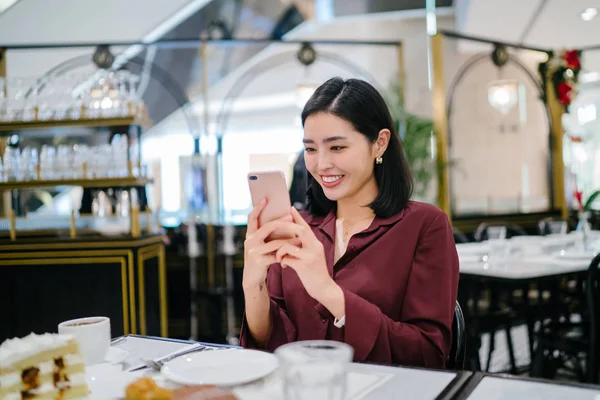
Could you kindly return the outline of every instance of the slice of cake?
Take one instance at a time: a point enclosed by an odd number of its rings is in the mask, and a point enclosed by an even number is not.
[[[79,352],[77,342],[71,336],[52,334],[37,335],[32,333],[26,337],[7,340],[0,345],[0,399],[5,400],[36,399],[87,399],[89,391],[86,383],[83,359]]]

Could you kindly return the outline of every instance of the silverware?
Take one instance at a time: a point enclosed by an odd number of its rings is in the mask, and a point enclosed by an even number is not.
[[[165,363],[178,357],[188,354],[196,352],[207,351],[212,349],[205,346],[201,345],[191,349],[162,358],[156,360],[148,359],[142,359],[146,366],[155,370],[160,370]]]

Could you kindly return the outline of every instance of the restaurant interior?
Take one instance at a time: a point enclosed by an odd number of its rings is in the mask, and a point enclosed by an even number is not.
[[[594,0],[202,0],[77,2],[66,0],[0,0],[0,341],[66,331],[59,323],[86,317],[102,318],[89,323],[97,329],[110,320],[110,342],[98,362],[85,362],[85,381],[92,399],[178,398],[181,386],[215,384],[221,398],[256,399],[600,399],[600,157],[600,6]],[[290,353],[273,354],[240,349],[240,335],[244,311],[244,241],[252,202],[247,180],[250,171],[283,171],[294,207],[303,207],[305,189],[293,186],[304,170],[301,110],[319,85],[334,76],[366,80],[383,95],[396,124],[415,183],[412,199],[437,205],[451,222],[460,265],[458,295],[452,328],[452,348],[445,370],[352,362],[334,345],[317,349],[319,360],[304,365]],[[0,399],[36,398],[28,390],[10,398],[10,381],[0,379]],[[164,397],[136,397],[137,390],[165,390]],[[0,347],[0,378],[5,366]]]

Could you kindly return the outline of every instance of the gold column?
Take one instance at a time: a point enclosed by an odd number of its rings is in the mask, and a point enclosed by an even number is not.
[[[168,317],[167,294],[167,288],[166,281],[167,277],[166,270],[166,266],[165,247],[163,244],[159,244],[159,254],[158,252],[159,260],[159,281],[160,289],[159,287],[160,295],[160,313],[161,337],[168,337]]]
[[[135,205],[131,207],[130,214],[130,224],[131,236],[135,238],[139,238],[141,234],[139,220],[139,205]]]
[[[431,37],[431,50],[432,70],[431,72],[433,81],[432,86],[432,101],[433,111],[434,133],[436,142],[436,146],[438,181],[438,191],[437,198],[438,206],[451,217],[450,206],[450,196],[448,164],[448,133],[445,84],[444,74],[443,53],[443,36],[439,33]]]
[[[76,233],[75,216],[75,211],[73,210],[71,211],[70,220],[70,238],[73,239],[76,237]]]
[[[16,220],[14,210],[10,209],[9,213],[10,231],[9,233],[11,242],[16,240]]]
[[[564,107],[558,100],[552,82],[552,73],[555,71],[549,68],[544,79],[546,94],[546,105],[550,116],[551,132],[551,151],[552,167],[553,193],[553,202],[552,206],[556,209],[560,210],[562,219],[568,220],[568,211],[567,202],[565,198],[565,181],[563,151],[563,142],[564,130],[562,124],[562,115],[566,112]]]
[[[4,191],[0,191],[0,202],[2,206],[1,210],[3,217],[9,218],[12,207],[11,195],[11,191],[8,190]],[[5,48],[0,48],[0,78],[5,78],[7,70],[6,67],[6,52]],[[8,137],[2,137],[0,140],[0,156],[4,155],[4,151],[7,146],[8,141]],[[0,89],[6,92],[6,86]]]

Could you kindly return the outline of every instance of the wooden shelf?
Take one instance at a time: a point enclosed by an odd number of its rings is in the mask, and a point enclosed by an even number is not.
[[[15,190],[30,189],[46,187],[73,186],[80,186],[86,188],[119,187],[144,186],[153,182],[151,179],[141,177],[139,178],[134,177],[132,178],[113,178],[91,179],[74,179],[52,180],[46,180],[24,181],[20,182],[16,181],[10,182],[0,182],[0,191],[5,190]]]
[[[36,129],[45,129],[67,127],[95,127],[99,128],[104,127],[134,125],[145,127],[149,127],[151,124],[148,120],[132,117],[126,117],[124,118],[99,118],[93,119],[85,118],[74,120],[70,119],[66,120],[50,120],[44,121],[40,120],[26,121],[0,122],[0,132]]]

